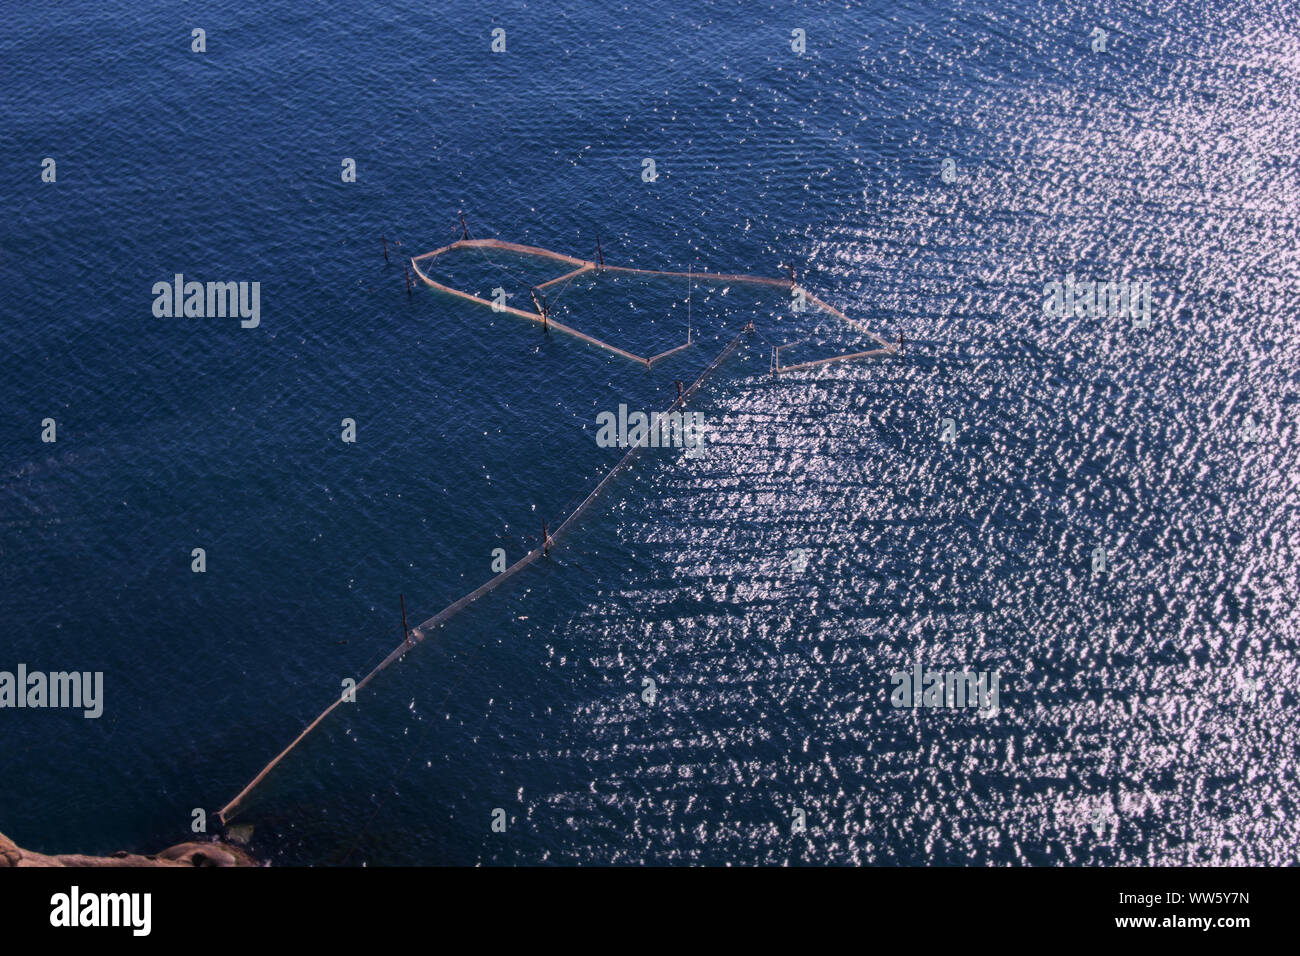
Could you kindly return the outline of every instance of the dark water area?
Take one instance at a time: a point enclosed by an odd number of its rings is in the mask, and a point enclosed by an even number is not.
[[[39,852],[153,850],[188,838],[194,808],[214,816],[304,725],[402,640],[398,594],[417,623],[492,577],[493,549],[521,558],[620,457],[594,440],[601,411],[665,408],[750,318],[756,329],[691,402],[709,425],[704,455],[650,448],[551,555],[466,611],[333,715],[258,788],[236,822],[254,824],[253,851],[278,865],[455,863],[1286,864],[1297,862],[1300,346],[1294,334],[1300,265],[1300,10],[1294,2],[870,3],[420,4],[65,3],[0,9],[3,330],[0,379],[0,669],[103,671],[105,712],[0,709],[0,832]],[[536,325],[403,282],[402,261],[455,241],[462,209],[474,234],[540,246],[638,268],[786,275],[888,339],[906,335],[904,355],[768,374],[773,346],[792,364],[873,346],[843,322],[735,284],[690,290],[694,347],[648,370]],[[581,279],[562,290],[563,319],[646,355],[685,340],[685,281]],[[893,706],[891,673],[916,666],[999,674],[998,711]],[[153,287],[179,273],[192,280],[260,282],[260,320],[155,316]],[[1044,287],[1067,278],[1150,284],[1151,327],[1108,313],[1050,314]],[[521,262],[470,262],[462,278],[480,295],[497,283],[528,308]]]

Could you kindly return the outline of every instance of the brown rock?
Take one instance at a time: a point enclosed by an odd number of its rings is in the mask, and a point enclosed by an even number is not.
[[[209,866],[226,867],[257,866],[256,862],[241,848],[222,843],[204,843],[190,842],[171,847],[154,856],[143,856],[120,851],[108,857],[91,856],[79,854],[45,855],[21,849],[0,832],[0,867],[157,867]]]
[[[159,858],[191,866],[205,866],[228,867],[247,865],[254,865],[246,853],[238,848],[224,844],[189,842],[172,847],[159,854]]]
[[[22,851],[10,840],[2,833],[0,833],[0,868],[6,868],[17,867],[23,855]]]

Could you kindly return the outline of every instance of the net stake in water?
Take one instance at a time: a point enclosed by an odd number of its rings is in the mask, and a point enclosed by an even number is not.
[[[399,593],[399,600],[401,607],[403,633],[405,642],[409,648],[411,645],[411,638],[406,616],[404,601],[404,596]]]

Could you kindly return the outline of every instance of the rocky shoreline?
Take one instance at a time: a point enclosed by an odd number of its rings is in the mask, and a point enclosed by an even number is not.
[[[178,844],[153,855],[138,855],[121,851],[108,857],[77,854],[46,855],[21,848],[0,832],[0,868],[21,867],[252,867],[259,865],[245,850],[231,844],[219,842],[189,842]]]

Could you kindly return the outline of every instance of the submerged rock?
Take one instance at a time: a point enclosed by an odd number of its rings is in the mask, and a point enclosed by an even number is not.
[[[225,834],[228,839],[241,846],[247,846],[251,840],[254,829],[253,825],[249,824],[243,824],[241,825],[231,825],[226,828]]]

